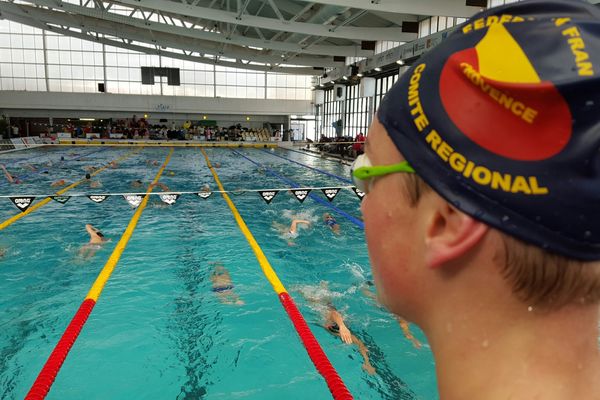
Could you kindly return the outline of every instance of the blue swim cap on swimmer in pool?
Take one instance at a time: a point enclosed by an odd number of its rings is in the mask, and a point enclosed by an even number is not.
[[[579,0],[545,1],[532,0],[490,9],[476,15],[413,65],[385,97],[378,112],[379,119],[400,151],[423,179],[452,204],[466,213],[502,231],[555,253],[581,260],[600,260],[600,9]]]

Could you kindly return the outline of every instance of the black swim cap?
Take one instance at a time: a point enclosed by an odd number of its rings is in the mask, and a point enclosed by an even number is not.
[[[88,172],[85,176],[86,179],[91,179],[91,176]]]
[[[437,192],[460,210],[502,231],[555,253],[579,260],[600,260],[600,10],[586,2],[573,0],[531,0],[490,9],[476,15],[415,63],[386,96],[378,112],[378,118],[399,150],[422,178]]]

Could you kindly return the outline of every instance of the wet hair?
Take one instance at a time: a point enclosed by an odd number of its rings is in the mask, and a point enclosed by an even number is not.
[[[96,231],[96,233],[99,237],[104,238],[104,236],[100,231]]]
[[[585,305],[600,303],[600,262],[586,262],[573,259],[544,250],[537,246],[529,244],[502,232],[496,231],[500,235],[503,245],[495,255],[494,260],[499,264],[502,276],[510,285],[515,296],[528,305],[547,310],[556,310],[564,306],[576,304]],[[405,174],[406,191],[411,207],[415,207],[422,196],[433,189],[416,174]]]

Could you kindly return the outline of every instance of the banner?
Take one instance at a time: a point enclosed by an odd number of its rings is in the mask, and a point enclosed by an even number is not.
[[[158,196],[160,197],[160,199],[166,204],[171,205],[175,204],[178,199],[180,195],[178,194],[162,194]]]
[[[260,191],[258,192],[259,194],[267,204],[270,204],[274,197],[277,195],[278,191],[272,190],[274,191]]]
[[[363,199],[365,195],[365,193],[359,190],[355,187],[352,188],[352,189],[359,199]]]
[[[70,198],[70,196],[50,196],[52,199],[62,204],[65,204]]]
[[[322,189],[321,189],[324,194],[331,203],[340,191],[342,189],[338,188],[324,188]]]
[[[35,198],[35,197],[28,196],[25,196],[21,197],[9,197],[9,198],[13,203],[21,212],[25,212],[30,206]]]
[[[124,198],[134,209],[138,207],[141,203],[143,199],[143,196],[139,195],[123,195]]]
[[[303,203],[306,198],[307,198],[309,193],[310,193],[311,189],[295,189],[291,191],[296,198],[296,199]]]
[[[104,201],[108,196],[106,195],[88,195],[87,197],[91,200],[96,203],[100,203]]]

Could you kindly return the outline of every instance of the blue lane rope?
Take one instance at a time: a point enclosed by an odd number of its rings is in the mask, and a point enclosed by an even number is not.
[[[360,220],[355,217],[336,207],[331,204],[327,201],[311,193],[310,192],[309,197],[313,200],[331,209],[340,215],[344,217],[349,220],[360,228],[364,230],[364,223]],[[285,182],[293,188],[301,188],[302,186],[290,179],[280,175],[271,169],[253,160],[241,153],[237,151],[232,149],[232,151],[255,165],[259,167],[264,169],[269,174]]]
[[[318,172],[325,175],[329,176],[346,183],[352,184],[354,183],[350,180],[328,172],[320,169],[316,168],[310,166],[296,161],[269,151],[263,150],[262,151],[264,152],[291,162],[310,169]]]
[[[323,152],[321,152],[319,156],[307,150],[305,151],[300,151],[295,149],[284,147],[279,147],[281,148],[291,152],[294,152],[327,161],[338,163],[348,162],[350,160],[341,159],[336,157],[332,155],[328,155],[327,153],[323,154]],[[324,155],[329,158],[324,158],[323,155]],[[347,164],[343,164],[347,166],[349,165]],[[336,142],[332,142],[330,143],[334,143]],[[318,144],[320,143],[316,143],[314,144]],[[326,144],[329,143],[328,141]]]
[[[63,161],[58,161],[58,165],[63,165],[61,164],[65,161],[70,161],[77,158],[86,157],[92,154],[104,151],[105,151],[109,148],[104,148],[99,150],[95,150],[89,153],[85,154],[79,154],[70,158]],[[49,171],[46,169],[41,169],[37,171],[33,171],[22,175],[14,175],[14,177],[19,179],[20,180],[24,180],[24,178],[26,178],[39,174],[43,173],[45,171]],[[7,181],[2,181],[4,182],[0,182],[0,185],[7,185],[10,183]],[[33,157],[29,159],[33,159],[37,157]]]

